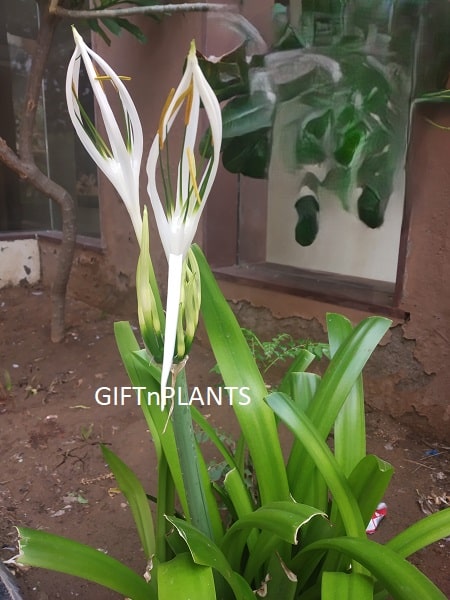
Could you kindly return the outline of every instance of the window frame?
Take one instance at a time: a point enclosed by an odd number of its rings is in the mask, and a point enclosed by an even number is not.
[[[240,175],[236,176],[221,170],[218,175],[207,209],[203,235],[203,246],[214,273],[219,280],[286,293],[327,303],[403,319],[407,318],[405,311],[401,309],[410,216],[410,206],[408,186],[408,166],[406,165],[405,195],[399,247],[396,281],[392,284],[373,280],[297,268],[274,264],[265,260],[265,239],[267,228],[267,181],[255,180]],[[258,219],[253,219],[255,208],[258,215]],[[261,201],[261,195],[265,193],[265,199]]]

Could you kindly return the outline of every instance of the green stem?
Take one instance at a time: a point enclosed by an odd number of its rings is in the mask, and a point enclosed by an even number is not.
[[[191,523],[211,539],[213,539],[213,534],[211,522],[209,516],[205,491],[203,485],[197,451],[197,446],[190,409],[185,371],[183,367],[177,374],[175,382],[175,399],[172,416],[173,428],[182,474]]]
[[[165,515],[170,515],[174,514],[174,488],[168,464],[164,453],[162,453],[158,468],[158,487],[157,510],[156,545],[156,554],[160,562],[164,562],[168,560],[167,553],[166,539],[168,524]]]

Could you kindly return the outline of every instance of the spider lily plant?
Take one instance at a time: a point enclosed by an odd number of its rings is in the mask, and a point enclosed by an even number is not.
[[[185,345],[180,339],[180,305],[183,283],[186,273],[185,261],[197,229],[199,221],[216,174],[219,162],[222,134],[222,123],[220,106],[214,93],[205,78],[198,64],[194,42],[192,42],[183,76],[177,89],[171,91],[162,112],[157,133],[151,147],[147,163],[148,191],[162,243],[168,262],[168,287],[164,352],[161,377],[162,407],[165,403],[165,388],[175,355],[177,361],[183,359],[189,348],[192,337],[188,333]],[[170,164],[169,134],[182,107],[184,117],[181,153],[176,175],[176,182],[171,179]],[[200,103],[204,106],[211,133],[211,155],[207,158],[198,158]],[[185,289],[187,294],[199,293],[199,286],[192,285]],[[187,297],[188,305],[199,306],[199,300]],[[158,177],[163,190],[163,201],[158,190]],[[190,264],[194,266],[193,277],[195,272],[195,259],[191,258]],[[192,322],[186,322],[187,328],[192,330]],[[203,162],[199,175],[197,164]]]
[[[81,142],[98,166],[114,185],[129,213],[141,250],[137,279],[140,325],[147,348],[157,362],[162,362],[161,389],[161,408],[165,407],[165,387],[174,362],[181,362],[189,351],[197,323],[200,303],[200,289],[195,258],[189,250],[218,168],[222,134],[221,110],[216,97],[206,80],[198,64],[194,42],[192,42],[183,76],[177,89],[172,90],[162,112],[157,132],[147,162],[148,190],[159,233],[169,266],[166,314],[164,319],[152,266],[149,257],[147,215],[141,216],[139,200],[139,177],[143,147],[142,127],[134,104],[122,80],[103,59],[87,46],[77,31],[73,29],[76,48],[69,64],[66,83],[66,94],[70,117]],[[103,120],[107,138],[101,134],[90,119],[79,98],[79,81],[82,60]],[[184,110],[184,131],[176,182],[172,181],[169,164],[169,144],[168,135],[182,106]],[[200,176],[198,172],[200,103],[204,106],[210,127],[212,152],[209,158],[201,160]],[[119,125],[104,89],[110,84],[117,91],[123,114],[123,123]],[[158,176],[162,184],[164,200],[160,196],[157,182]]]
[[[134,472],[105,445],[102,453],[130,507],[147,564],[144,577],[103,552],[47,532],[20,527],[20,563],[49,568],[95,581],[133,600],[236,600],[255,600],[255,595],[269,599],[378,600],[382,598],[444,600],[445,596],[405,558],[430,543],[450,534],[450,508],[433,514],[391,539],[385,546],[366,539],[366,526],[387,487],[393,472],[392,466],[366,452],[364,402],[361,372],[371,354],[392,323],[383,317],[368,317],[355,327],[342,315],[326,315],[331,363],[321,376],[306,371],[315,356],[302,348],[275,391],[269,394],[247,342],[199,247],[190,246],[216,171],[220,141],[220,115],[217,104],[199,71],[193,45],[181,83],[166,104],[148,162],[149,192],[169,264],[169,296],[165,320],[150,259],[147,212],[144,208],[137,279],[140,324],[145,344],[168,376],[172,363],[182,362],[190,347],[200,308],[199,279],[202,289],[201,313],[226,390],[248,389],[249,404],[230,403],[240,426],[239,440],[234,449],[225,442],[202,414],[187,402],[176,403],[170,419],[154,404],[141,404],[155,447],[158,479],[155,511],[150,511],[149,497]],[[115,323],[116,342],[133,386],[149,394],[157,393],[161,386],[159,369],[148,361],[148,352],[142,351],[129,323]],[[127,161],[136,148],[120,145],[119,132],[109,121],[108,144],[102,144],[92,128],[83,140],[104,167],[114,164],[123,147],[128,148]],[[225,478],[212,487],[205,458],[194,435],[192,416],[224,461]],[[169,182],[168,134],[183,104],[185,108],[182,148],[175,185]],[[197,179],[195,145],[201,101],[210,121],[213,148]],[[173,374],[184,401],[189,391],[182,365],[174,365]],[[293,433],[285,460],[280,437],[282,423]],[[122,82],[103,66],[104,76],[94,76],[93,83],[110,79],[118,87]],[[72,109],[83,132],[88,125],[76,100]],[[166,198],[163,205],[157,191],[157,166]],[[119,177],[130,173],[127,162]],[[326,442],[333,432],[333,448]],[[79,46],[74,61],[82,57]]]
[[[124,202],[129,214],[139,243],[141,242],[142,222],[139,200],[139,178],[143,148],[143,135],[140,121],[132,99],[122,80],[128,78],[117,75],[102,58],[87,46],[75,28],[72,28],[76,47],[68,67],[66,82],[66,96],[69,114],[78,137],[93,160],[111,182]],[[79,92],[80,68],[82,62],[100,111],[106,135],[102,135],[94,125],[80,99]],[[110,87],[117,92],[123,113],[123,122],[119,125],[105,90]]]

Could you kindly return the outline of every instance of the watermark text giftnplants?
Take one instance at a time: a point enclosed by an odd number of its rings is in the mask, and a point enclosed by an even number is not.
[[[231,406],[238,404],[242,406],[248,405],[251,402],[250,387],[225,386],[216,388],[209,386],[203,389],[195,386],[187,395],[183,394],[181,388],[165,387],[165,399],[173,402],[180,406],[189,406],[193,405],[202,406],[220,406],[224,405]],[[134,386],[115,386],[111,387],[105,386],[96,389],[94,395],[95,402],[102,406],[124,406],[131,402],[135,402],[139,406],[145,405],[150,406],[161,406],[161,392],[149,391],[144,387]]]

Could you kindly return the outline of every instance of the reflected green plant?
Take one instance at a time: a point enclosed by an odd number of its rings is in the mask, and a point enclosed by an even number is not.
[[[337,199],[344,210],[352,212],[366,225],[373,229],[381,227],[406,148],[411,96],[417,83],[417,68],[424,70],[424,66],[416,64],[424,27],[435,27],[437,19],[428,25],[426,13],[433,10],[425,0],[341,1],[292,0],[289,7],[275,1],[273,8],[273,40],[271,50],[263,54],[251,54],[248,37],[242,34],[242,46],[214,62],[202,59],[201,64],[208,79],[221,100],[227,101],[223,109],[222,163],[230,172],[263,179],[268,178],[272,158],[290,174],[298,173],[298,195],[290,199],[298,214],[298,222],[292,235],[300,246],[309,246],[315,242],[320,226],[320,203]]]

